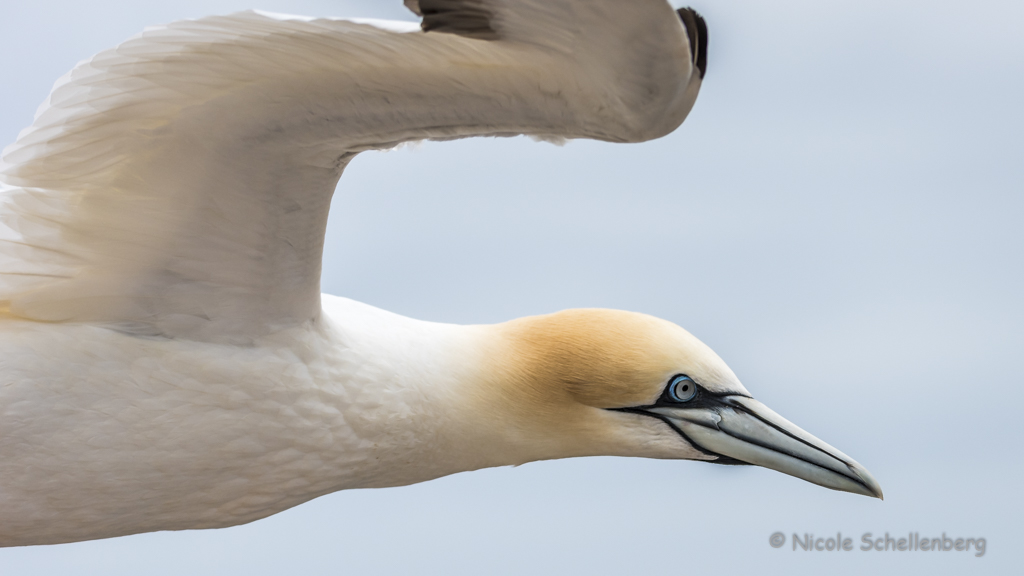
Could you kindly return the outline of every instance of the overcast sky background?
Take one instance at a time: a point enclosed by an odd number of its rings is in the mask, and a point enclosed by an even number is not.
[[[1005,574],[1019,570],[1024,554],[1021,484],[1024,228],[1024,3],[1017,1],[694,1],[710,27],[709,68],[697,105],[684,125],[665,139],[635,146],[576,141],[562,147],[519,139],[435,143],[357,157],[343,178],[333,205],[325,257],[323,290],[422,319],[463,323],[493,322],[572,307],[608,307],[647,312],[679,323],[717,350],[759,400],[867,466],[885,489],[885,502],[827,490],[769,470],[675,461],[599,458],[540,463],[468,473],[410,487],[340,492],[250,525],[225,530],[149,534],[89,543],[0,550],[0,572],[7,574],[467,574],[865,574]],[[165,2],[36,0],[0,3],[0,147],[13,141],[57,79],[77,62],[153,24],[253,7],[299,14],[412,19],[399,0],[170,0]],[[791,533],[852,537],[857,548],[863,533],[903,535],[914,530],[924,536],[986,537],[985,557],[961,552],[793,552]],[[773,550],[767,540],[775,530],[787,534],[786,546]]]

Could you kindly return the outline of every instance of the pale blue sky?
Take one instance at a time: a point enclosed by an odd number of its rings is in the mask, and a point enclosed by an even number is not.
[[[227,530],[152,534],[73,545],[0,550],[0,572],[15,574],[569,574],[785,573],[790,574],[1007,574],[1019,568],[1024,532],[1021,523],[1022,362],[1024,313],[1024,3],[1013,1],[718,1],[693,4],[708,20],[711,41],[708,74],[695,109],[682,128],[663,140],[634,146],[575,141],[562,148],[523,139],[435,143],[357,158],[346,173],[334,203],[325,260],[324,289],[414,317],[449,322],[490,322],[570,307],[603,306],[648,312],[679,323],[717,350],[754,395],[783,415],[862,462],[881,482],[886,502],[834,492],[764,469],[719,467],[689,462],[602,458],[552,462],[463,474],[412,487],[337,493],[254,524]],[[164,2],[35,0],[0,4],[0,146],[12,142],[57,78],[79,61],[154,23],[254,7],[300,14],[408,18],[400,1],[169,0]],[[776,531],[861,537],[863,532],[986,537],[988,553],[808,553],[768,547],[768,536]]]

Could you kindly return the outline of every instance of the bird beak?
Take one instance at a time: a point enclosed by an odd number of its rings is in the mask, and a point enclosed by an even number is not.
[[[788,474],[825,487],[883,499],[883,494],[879,484],[869,472],[854,460],[793,424],[756,400],[741,396],[721,396],[699,407],[663,406],[649,407],[643,410],[667,422],[692,443],[708,452],[746,463],[758,465]]]

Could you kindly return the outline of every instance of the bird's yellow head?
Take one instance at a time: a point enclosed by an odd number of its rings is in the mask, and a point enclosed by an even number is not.
[[[485,370],[473,396],[483,425],[502,438],[493,448],[507,451],[511,462],[578,456],[609,455],[702,460],[730,464],[755,464],[778,470],[830,488],[881,497],[879,485],[861,465],[791,423],[753,399],[730,368],[712,350],[678,325],[643,314],[611,310],[585,309],[519,319],[493,327],[495,336],[485,348]]]

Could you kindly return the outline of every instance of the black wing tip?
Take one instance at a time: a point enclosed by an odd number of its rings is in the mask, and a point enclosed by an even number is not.
[[[482,0],[405,0],[406,6],[423,18],[421,27],[424,32],[435,32],[450,33],[475,39],[496,40],[499,36],[492,23],[493,15]]]
[[[685,27],[689,41],[694,65],[699,71],[702,80],[705,75],[707,64],[708,34],[706,23],[703,17],[695,10],[688,7],[678,9],[677,12]]]

